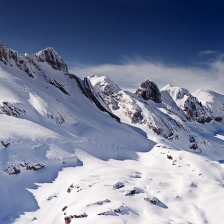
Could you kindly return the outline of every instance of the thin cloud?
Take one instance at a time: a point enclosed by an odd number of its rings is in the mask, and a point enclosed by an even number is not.
[[[201,56],[205,55],[209,55],[218,53],[218,51],[207,50],[205,51],[201,51],[197,53]]]
[[[125,63],[117,65],[115,64],[106,64],[94,66],[95,65],[81,65],[72,67],[69,71],[82,78],[89,76],[96,75],[100,76],[104,75],[109,77],[113,81],[122,88],[134,91],[139,87],[142,81],[146,78],[148,78],[156,83],[160,88],[164,87],[168,83],[173,86],[177,86],[185,88],[192,92],[198,89],[207,89],[215,91],[224,94],[223,86],[224,80],[224,65],[223,60],[218,59],[215,61],[209,63],[206,68],[198,66],[191,66],[187,67],[166,65],[162,63],[156,63],[144,60],[139,60],[135,61],[131,61],[129,60]]]

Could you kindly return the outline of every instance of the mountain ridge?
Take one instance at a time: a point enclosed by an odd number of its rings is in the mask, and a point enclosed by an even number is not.
[[[159,90],[156,84],[148,79],[144,80],[135,93],[123,90],[106,76],[90,76],[83,79],[69,72],[67,65],[54,49],[47,48],[32,55],[23,55],[0,44],[0,201],[0,220],[1,224],[16,223],[109,223],[174,223],[221,223],[224,217],[222,211],[217,211],[218,207],[223,207],[224,161],[224,96],[213,91],[199,90],[191,94],[188,90],[169,85]]]

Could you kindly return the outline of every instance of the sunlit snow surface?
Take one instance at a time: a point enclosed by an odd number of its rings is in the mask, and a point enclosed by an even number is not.
[[[224,140],[224,135],[222,134],[223,135],[219,134],[216,134],[215,137],[219,139]]]
[[[36,224],[65,223],[66,216],[73,223],[101,223],[108,224],[133,223],[172,224],[203,223],[222,224],[224,219],[223,209],[224,205],[224,127],[222,121],[203,124],[181,120],[184,116],[170,96],[163,94],[163,99],[168,104],[158,105],[151,103],[146,107],[133,94],[123,91],[125,101],[134,101],[142,109],[143,113],[153,118],[156,123],[159,118],[167,119],[167,115],[183,123],[184,128],[176,128],[178,139],[169,140],[160,135],[154,133],[144,125],[131,123],[124,115],[121,110],[117,110],[115,114],[121,118],[121,124],[107,114],[101,111],[82,93],[75,80],[52,68],[46,63],[38,63],[42,71],[36,70],[33,78],[14,66],[10,67],[0,62],[0,106],[6,108],[5,102],[19,114],[7,116],[1,109],[0,123],[0,224],[14,223],[27,224],[32,223]],[[44,75],[56,80],[61,84],[70,95],[65,94],[44,80]],[[198,145],[198,149],[189,149],[189,135],[193,136]],[[221,109],[221,96],[219,96],[219,108],[214,112],[218,114]],[[17,174],[13,174],[15,168],[21,171]],[[208,105],[214,105],[211,97]],[[168,112],[172,104],[173,114]]]

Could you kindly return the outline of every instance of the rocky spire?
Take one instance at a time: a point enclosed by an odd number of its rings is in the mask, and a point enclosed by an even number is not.
[[[142,86],[138,88],[135,93],[138,96],[144,99],[145,100],[152,100],[156,103],[162,103],[161,96],[160,90],[159,90],[157,85],[153,82],[148,79],[144,79],[146,80],[140,85]]]

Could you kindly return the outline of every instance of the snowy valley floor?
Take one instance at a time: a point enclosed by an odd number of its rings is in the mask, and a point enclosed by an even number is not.
[[[77,155],[83,162],[83,166],[63,169],[53,183],[38,184],[38,189],[30,190],[37,201],[39,209],[33,212],[27,212],[13,222],[18,224],[29,223],[66,223],[65,217],[73,223],[103,223],[107,224],[134,223],[172,224],[189,223],[201,224],[208,223],[221,224],[224,216],[223,214],[224,200],[220,200],[224,195],[224,165],[185,151],[177,151],[158,143],[151,151],[144,153],[138,153],[138,160],[126,160],[122,161],[116,160],[103,161],[81,151],[77,151]]]

